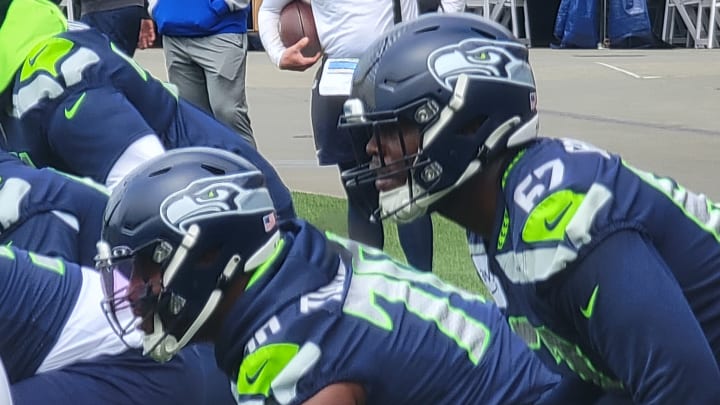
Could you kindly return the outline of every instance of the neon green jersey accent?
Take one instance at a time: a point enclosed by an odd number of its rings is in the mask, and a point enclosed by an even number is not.
[[[587,305],[585,308],[580,308],[581,312],[585,318],[590,319],[593,313],[599,287],[597,284],[594,288]]]
[[[720,214],[720,204],[707,199],[704,195],[696,193],[686,189],[670,178],[662,177],[652,173],[638,169],[623,161],[623,165],[632,171],[637,175],[645,182],[671,199],[676,206],[682,210],[685,215],[702,229],[709,233],[720,243],[720,228],[716,219]],[[703,202],[701,205],[697,202]]]
[[[271,256],[261,265],[255,270],[248,283],[245,288],[246,290],[252,287],[270,267],[270,265],[274,263],[278,257],[284,246],[285,240],[281,238],[278,242]]]
[[[111,42],[110,46],[111,46],[112,51],[129,63],[137,72],[145,82],[148,80],[148,74],[135,60],[128,56],[118,48],[115,44]]]
[[[52,77],[58,77],[56,66],[59,60],[60,60],[71,51],[74,45],[73,42],[64,38],[55,37],[39,43],[32,49],[22,67],[20,78],[22,82],[31,77],[37,72],[41,70],[47,71]]]
[[[534,327],[526,317],[518,317],[510,316],[507,321],[514,333],[522,338],[532,350],[538,350],[543,346],[547,349],[558,365],[563,363],[581,379],[607,390],[621,390],[623,386],[622,382],[600,371],[592,361],[586,356],[581,347],[559,336],[545,326]]]
[[[15,254],[13,250],[11,249],[9,245],[0,245],[0,257],[3,257],[11,260],[15,260]]]
[[[36,168],[36,165],[35,165],[30,157],[28,152],[18,152],[20,153],[13,152],[9,152],[13,155],[14,155],[26,165],[31,167]]]
[[[285,343],[271,344],[261,347],[244,359],[240,366],[238,375],[237,386],[238,393],[244,395],[255,395],[259,394],[264,396],[269,397],[272,382],[277,376],[290,362],[299,350],[299,346],[295,344]]]
[[[56,173],[66,178],[75,182],[80,183],[97,191],[109,197],[110,193],[108,188],[104,185],[96,182],[92,179],[88,177],[82,177],[74,175],[52,168],[48,167],[47,169]]]
[[[65,275],[65,264],[61,259],[38,254],[31,252],[27,252],[33,264],[61,275]]]
[[[75,116],[80,106],[83,102],[86,96],[86,92],[83,92],[81,96],[77,99],[70,109],[65,108],[64,112],[66,119],[70,120],[71,119]]]
[[[505,243],[508,234],[509,228],[509,216],[507,207],[505,207],[500,231],[497,243],[497,250],[501,250]],[[513,159],[506,169],[503,175],[501,185],[504,190],[506,184],[507,178],[511,171],[517,163],[525,153],[527,149],[522,149]]]
[[[575,193],[569,190],[560,190],[548,196],[533,208],[528,217],[522,231],[522,240],[528,243],[547,241],[552,241],[563,240],[565,236],[565,229],[584,199],[585,195]]]
[[[441,292],[456,294],[466,300],[484,302],[485,299],[444,283],[434,275],[417,271],[410,267],[398,262],[380,250],[361,245],[327,232],[328,238],[341,244],[353,253],[352,277],[343,306],[343,313],[362,319],[385,331],[392,332],[395,326],[393,319],[384,306],[377,301],[378,296],[387,302],[403,304],[407,312],[435,325],[438,331],[454,342],[459,348],[466,352],[470,361],[475,365],[479,364],[491,342],[491,331],[487,326],[450,302],[449,296],[445,294],[435,294],[418,287],[417,285],[431,286]]]
[[[31,54],[31,50],[39,43],[52,36],[67,30],[67,21],[59,8],[50,2],[42,0],[13,0],[9,7],[5,19],[0,27],[0,91],[5,90],[11,83],[15,74],[21,67],[25,59]]]

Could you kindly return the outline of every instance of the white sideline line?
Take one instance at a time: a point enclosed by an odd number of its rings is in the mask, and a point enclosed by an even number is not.
[[[661,76],[642,76],[630,71],[621,68],[613,65],[601,62],[593,62],[595,63],[608,68],[625,74],[637,79],[654,79],[661,78]]]

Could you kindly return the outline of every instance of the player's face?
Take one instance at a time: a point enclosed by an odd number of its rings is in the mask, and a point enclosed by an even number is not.
[[[134,258],[133,268],[129,285],[127,297],[134,315],[141,320],[138,326],[144,333],[151,333],[153,330],[153,316],[157,310],[157,306],[160,294],[162,290],[162,276],[160,265],[147,258],[138,256]]]
[[[408,170],[413,162],[409,157],[414,156],[418,151],[421,139],[417,126],[405,121],[401,121],[397,123],[379,125],[375,136],[371,137],[366,147],[366,152],[371,158],[371,168],[379,170],[379,175],[375,182],[376,188],[380,191],[388,191],[406,184],[408,177]]]

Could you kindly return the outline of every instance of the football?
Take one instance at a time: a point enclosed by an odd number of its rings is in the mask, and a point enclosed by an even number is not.
[[[302,50],[302,54],[307,57],[311,57],[321,50],[320,42],[317,33],[311,6],[306,0],[294,0],[286,5],[281,11],[279,25],[279,31],[281,40],[286,47],[291,46],[304,37],[309,37],[309,42],[306,47]]]

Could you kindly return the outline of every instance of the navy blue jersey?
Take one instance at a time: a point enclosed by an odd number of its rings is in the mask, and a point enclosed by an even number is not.
[[[139,404],[166,405],[235,405],[228,379],[217,367],[210,345],[202,344],[185,347],[169,362],[159,363],[141,355],[140,350],[131,350],[115,355],[105,355],[90,360],[78,362],[56,370],[42,373],[14,384],[11,389],[15,405],[53,404],[58,405],[116,405]]]
[[[447,285],[431,274],[418,272],[394,261],[380,251],[331,235],[329,240],[306,222],[284,223],[286,249],[279,267],[264,269],[250,281],[247,289],[235,304],[216,343],[217,363],[236,381],[239,403],[258,403],[269,398],[283,404],[300,404],[321,389],[336,382],[354,382],[363,386],[369,404],[496,404],[564,403],[556,397],[550,399],[560,385],[557,375],[549,372],[520,339],[512,333],[498,309],[480,297]]]
[[[82,285],[82,276],[77,265],[66,263],[60,259],[47,257],[6,246],[0,244],[0,332],[0,353],[11,383],[33,375],[53,347],[74,307]]]
[[[140,350],[129,350],[112,331],[100,308],[100,278],[98,274],[72,263],[6,246],[0,244],[0,350],[0,354],[10,380],[15,404],[125,404],[134,402],[158,404],[186,404],[229,405],[235,403],[230,391],[230,381],[217,367],[211,345],[189,345],[169,362],[161,364],[141,355]],[[48,363],[48,356],[56,358]]]
[[[108,197],[103,187],[87,179],[81,179],[61,173],[51,169],[36,169],[25,164],[7,152],[0,151],[0,244],[12,244],[23,249],[46,255],[61,257],[69,261],[93,267],[96,243],[99,239],[103,213]]]
[[[271,195],[281,217],[294,217],[290,194],[271,165],[241,136],[190,104],[178,98],[173,86],[158,80],[110,43],[107,37],[92,29],[80,29],[62,33],[41,42],[32,50],[16,76],[13,89],[14,116],[20,119],[22,130],[7,132],[6,149],[17,153],[39,167],[51,166],[68,173],[90,177],[103,184],[113,165],[129,145],[143,136],[157,135],[166,149],[193,146],[215,147],[231,151],[245,158],[262,171],[266,177]]]
[[[720,207],[702,195],[691,192],[670,179],[639,170],[616,156],[578,141],[542,139],[521,151],[508,166],[503,177],[494,233],[486,243],[477,235],[469,234],[469,242],[480,273],[499,305],[503,307],[513,328],[532,347],[541,351],[549,364],[610,391],[629,392],[636,403],[716,403],[720,395],[720,305],[717,298],[720,292]],[[489,255],[489,263],[484,263],[483,251]]]

